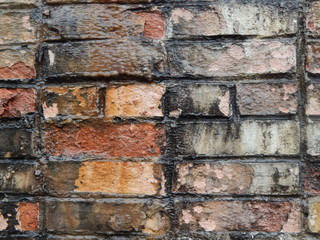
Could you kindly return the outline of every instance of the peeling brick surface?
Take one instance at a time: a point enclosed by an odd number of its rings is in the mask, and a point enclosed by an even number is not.
[[[320,21],[320,0],[39,0],[0,0],[0,239],[11,240],[253,240],[318,240],[320,232]]]

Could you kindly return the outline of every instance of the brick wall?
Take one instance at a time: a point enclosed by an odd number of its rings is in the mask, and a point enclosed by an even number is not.
[[[0,239],[49,240],[233,240],[320,240],[320,0],[41,0],[0,0]]]

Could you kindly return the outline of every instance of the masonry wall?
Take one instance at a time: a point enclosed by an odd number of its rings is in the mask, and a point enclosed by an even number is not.
[[[302,0],[187,0],[0,0],[0,239],[100,240],[104,239],[119,240],[202,240],[313,240],[320,239],[320,1]]]

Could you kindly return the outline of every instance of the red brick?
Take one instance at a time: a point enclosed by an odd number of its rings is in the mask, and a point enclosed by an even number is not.
[[[153,11],[147,12],[139,12],[138,15],[142,17],[144,24],[144,35],[146,38],[153,39],[161,39],[165,37],[165,19],[161,12],[157,10]]]
[[[38,229],[39,225],[39,205],[38,203],[24,202],[20,202],[18,205],[18,212],[17,217],[19,224],[19,229],[23,231],[34,231]]]
[[[163,86],[156,84],[138,84],[136,85],[130,85],[118,86],[112,87],[107,90],[106,101],[106,116],[129,116],[131,117],[136,116],[163,116],[161,108],[161,100],[165,90]]]
[[[99,122],[86,123],[72,123],[59,126],[48,123],[46,126],[45,140],[46,152],[53,155],[77,156],[82,155],[88,156],[121,157],[157,157],[161,155],[161,148],[164,143],[164,128],[153,124],[146,123],[132,124],[114,124]]]
[[[0,90],[0,117],[19,117],[28,113],[31,113],[35,111],[35,98],[36,98],[34,89],[11,89],[3,88],[1,89]]]
[[[237,84],[237,97],[239,109],[241,114],[248,115],[255,114],[260,115],[283,114],[295,114],[297,111],[298,92],[297,85],[293,83],[285,83],[281,84],[275,83],[259,83],[255,84]]]
[[[189,231],[231,231],[260,232],[281,232],[279,231],[294,233],[300,232],[300,207],[298,203],[290,202],[273,202],[251,201],[210,201],[204,202],[181,203],[176,206],[180,227]]]

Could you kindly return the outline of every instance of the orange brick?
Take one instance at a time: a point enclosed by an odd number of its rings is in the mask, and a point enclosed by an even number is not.
[[[20,202],[18,205],[18,212],[17,217],[19,224],[19,229],[23,231],[34,231],[38,229],[39,225],[39,204],[37,203],[24,202]]]

